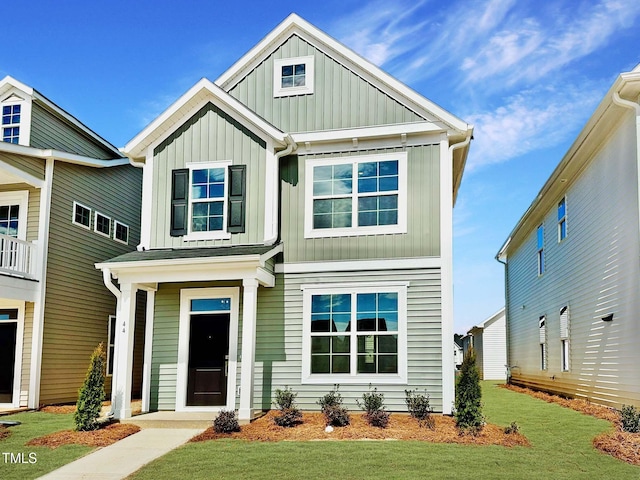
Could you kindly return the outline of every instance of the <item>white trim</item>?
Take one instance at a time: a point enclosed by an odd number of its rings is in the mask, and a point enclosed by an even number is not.
[[[278,159],[273,152],[273,145],[268,142],[266,150],[265,169],[265,181],[264,240],[266,242],[277,238],[278,232],[277,217],[278,219],[278,210],[279,176]]]
[[[408,313],[407,308],[407,294],[408,284],[404,282],[394,282],[384,283],[377,282],[373,283],[312,284],[302,285],[303,301],[302,358],[302,367],[301,384],[347,384],[351,385],[374,384],[394,384],[405,385],[408,381],[408,355],[407,332]],[[398,293],[398,299],[398,374],[357,374],[357,341],[358,333],[353,321],[351,330],[348,334],[351,338],[350,360],[351,364],[351,374],[311,374],[311,331],[310,324],[312,295],[329,294],[346,294],[351,294],[352,307],[351,311],[352,319],[356,317],[356,295],[360,293]]]
[[[74,201],[73,203],[72,216],[72,224],[79,226],[86,229],[91,230],[91,223],[93,215],[92,214],[92,209],[89,207],[78,202]],[[78,206],[83,208],[89,211],[89,225],[85,225],[76,221],[76,209]]]
[[[16,124],[10,124],[10,125],[19,127],[18,145],[25,146],[29,146],[30,142],[32,110],[32,100],[33,90],[18,82],[12,86],[14,87],[7,90],[2,93],[4,100],[0,100],[0,106],[20,104],[21,108],[20,115],[20,122]],[[6,76],[4,80],[8,80]],[[22,87],[26,87],[24,90]]]
[[[239,288],[234,286],[229,288],[193,288],[180,290],[180,308],[179,331],[178,358],[176,382],[176,411],[192,411],[215,412],[223,409],[235,409],[236,381],[238,350],[239,299]],[[188,368],[190,317],[191,313],[190,306],[190,299],[231,298],[229,333],[229,359],[227,383],[227,400],[226,405],[213,407],[191,406],[186,406]]]
[[[15,191],[0,192],[0,205],[4,206],[13,205],[19,205],[18,230],[17,238],[20,240],[26,240],[27,232],[28,206],[28,200],[29,194],[28,190],[21,190]]]
[[[148,148],[146,155],[145,164],[143,168],[142,189],[141,210],[140,243],[136,248],[140,251],[146,250],[151,248],[152,225],[154,180],[153,178],[155,165],[153,152],[153,148]]]
[[[115,332],[117,319],[116,315],[108,315],[108,330],[107,334],[106,351],[106,377],[110,377],[113,376],[113,372],[115,369]],[[111,357],[111,346],[113,346],[113,350],[114,362],[111,373],[109,373],[109,365]],[[112,322],[113,324],[114,341],[111,345]]]
[[[397,136],[400,141],[401,134],[410,135],[423,134],[432,135],[442,132],[443,128],[435,123],[425,121],[417,123],[416,122],[379,126],[370,126],[336,130],[329,130],[293,133],[292,137],[296,143],[301,144],[308,142],[314,143],[321,142],[333,142],[342,140],[346,140],[350,141],[355,138],[360,140],[365,139],[390,137]],[[439,136],[433,138],[435,143],[439,143]]]
[[[336,157],[315,159],[311,158],[305,159],[305,173],[304,238],[320,238],[388,234],[403,234],[407,232],[407,215],[408,177],[407,170],[408,156],[407,152],[392,152],[381,154]],[[313,228],[313,202],[315,198],[313,194],[313,168],[320,166],[351,164],[353,171],[357,173],[357,165],[366,162],[378,162],[398,160],[398,192],[372,192],[372,196],[383,196],[387,194],[394,194],[398,196],[397,212],[398,218],[398,223],[393,225],[387,225],[357,226],[358,210],[358,199],[362,196],[357,187],[358,177],[355,173],[352,178],[352,192],[341,197],[351,197],[352,207],[352,227],[316,229]],[[334,198],[341,195],[332,195],[319,198]]]
[[[387,270],[426,269],[429,268],[441,268],[442,264],[441,257],[424,257],[420,258],[408,258],[369,260],[337,261],[287,263],[275,265],[275,273],[302,273],[325,272],[358,271]]]
[[[94,220],[93,224],[94,226],[93,231],[98,234],[105,237],[110,238],[111,238],[111,217],[108,216],[97,211],[94,211]],[[108,224],[109,228],[107,233],[102,232],[97,229],[98,223],[98,216],[100,216],[107,220],[108,220]]]
[[[129,226],[117,220],[114,220],[113,231],[113,237],[114,241],[127,245],[128,245],[129,241],[129,236],[130,230]],[[117,238],[117,226],[121,226],[126,228],[126,240],[122,240]]]
[[[0,158],[0,169],[4,173],[15,177],[18,181],[17,183],[23,182],[37,188],[42,188],[44,181],[28,173],[23,171],[16,167],[12,165],[7,163]]]
[[[273,97],[281,97],[314,94],[314,55],[308,56],[295,57],[275,59],[273,63]],[[294,65],[305,64],[305,86],[282,87],[282,67],[289,65],[296,66]]]
[[[44,159],[51,159],[63,161],[69,163],[98,168],[103,168],[129,165],[129,159],[125,158],[103,159],[98,159],[94,158],[51,149],[39,149],[27,146],[13,144],[5,142],[0,142],[0,152],[5,152],[37,158]]]
[[[155,290],[149,289],[147,292],[147,298],[145,324],[144,358],[143,367],[142,392],[142,412],[150,412],[150,406],[151,377],[152,369],[153,337],[155,306]]]
[[[16,337],[14,367],[14,382],[13,387],[12,402],[8,403],[0,403],[0,408],[19,408],[21,399],[22,371],[24,332],[24,328],[25,302],[21,301],[16,301],[4,299],[0,299],[0,309],[17,309],[17,317],[15,320],[1,321],[1,323],[5,323],[16,322]]]

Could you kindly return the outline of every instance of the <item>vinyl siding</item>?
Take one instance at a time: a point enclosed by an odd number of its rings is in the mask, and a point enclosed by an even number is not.
[[[265,167],[266,155],[264,142],[212,104],[208,104],[154,150],[154,162],[151,222],[152,228],[151,248],[196,247],[262,243],[264,239],[265,187],[266,172]],[[245,233],[233,234],[230,240],[202,240],[185,242],[182,237],[170,237],[171,175],[172,170],[184,168],[188,162],[211,162],[231,160],[234,165],[247,164],[246,175],[246,220]]]
[[[584,159],[586,165],[580,176],[566,188],[568,236],[558,244],[557,229],[557,213],[555,205],[544,217],[546,270],[542,276],[537,276],[536,224],[523,242],[510,248],[507,267],[509,340],[509,358],[513,381],[572,396],[586,397],[596,402],[619,407],[623,403],[640,405],[640,378],[637,374],[637,346],[640,336],[637,319],[640,302],[638,295],[640,275],[638,231],[638,175],[636,162],[634,118],[627,114],[591,159]],[[569,307],[570,372],[561,372],[560,311],[565,306]],[[538,318],[543,315],[547,318],[548,370],[540,370]],[[610,313],[614,314],[613,322],[603,322],[601,318]]]
[[[53,114],[36,102],[32,102],[32,119],[30,143],[32,147],[44,149],[54,149],[100,159],[108,159],[115,158],[115,154],[110,150],[105,148],[93,139],[73,126],[67,123],[58,116]]]
[[[423,121],[424,119],[395,100],[342,64],[296,35],[293,35],[228,92],[251,109],[281,130],[287,132],[315,131]],[[315,80],[313,94],[273,98],[274,59],[289,58],[314,55]]]
[[[28,396],[30,375],[31,352],[33,327],[34,303],[26,302],[25,305],[24,326],[22,358],[21,373],[20,402],[20,407],[26,407],[28,403]]]
[[[104,286],[101,272],[93,264],[133,250],[139,241],[141,182],[140,170],[130,166],[97,169],[56,162],[53,176],[44,327],[40,402],[44,404],[75,401],[78,389],[83,381],[91,353],[98,343],[107,341],[108,316],[115,314],[116,299]],[[130,226],[129,245],[124,245],[72,223],[73,204],[75,200],[97,211]]]
[[[38,234],[39,213],[40,207],[40,189],[38,189],[26,184],[0,184],[0,192],[21,191],[28,191],[27,220],[27,225],[26,240],[31,242],[32,241],[37,240]]]
[[[304,239],[304,215],[305,201],[310,200],[305,197],[305,159],[355,156],[354,152],[338,152],[331,154],[299,156],[297,162],[297,182],[291,180],[282,182],[282,239],[286,246],[284,254],[285,262],[299,262],[356,259],[423,257],[440,255],[440,170],[439,145],[407,147],[408,157],[407,234],[365,235],[348,237],[320,238]],[[394,152],[400,149],[381,149],[357,152],[357,156]]]
[[[485,324],[484,329],[472,329],[474,346],[477,356],[477,363],[483,380],[506,380],[506,325],[505,316],[501,315],[494,320]]]
[[[0,160],[29,174],[40,180],[44,180],[45,174],[45,170],[44,168],[45,164],[44,160],[7,153],[0,153]]]

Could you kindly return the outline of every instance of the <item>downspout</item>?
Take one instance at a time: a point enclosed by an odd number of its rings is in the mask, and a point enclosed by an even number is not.
[[[103,281],[107,289],[115,296],[118,301],[121,299],[121,293],[111,280],[111,271],[107,268],[102,269],[103,277]]]
[[[508,283],[507,274],[508,276],[507,267],[507,261],[501,260],[501,254],[504,252],[510,241],[510,239],[508,239],[504,247],[495,257],[498,262],[504,265],[504,278],[505,300],[505,323],[506,345],[506,359],[507,365],[505,366],[507,374],[507,383],[510,383],[511,375],[511,364],[509,344],[509,294]]]
[[[121,296],[121,292],[114,284],[111,280],[111,272],[109,268],[103,268],[102,272],[103,274],[103,280],[104,284],[109,291],[115,296],[117,300],[116,313],[116,326],[119,319],[118,311],[120,307]],[[114,404],[113,389],[114,379],[112,375],[112,383],[111,406],[111,410],[107,414],[108,419],[114,417]],[[117,371],[118,358],[117,349],[118,345],[116,344],[114,351],[114,359],[113,372]]]
[[[264,240],[264,245],[272,245],[276,243],[280,236],[279,226],[280,212],[281,208],[280,203],[281,198],[280,187],[279,164],[280,158],[290,155],[293,151],[297,149],[297,145],[289,133],[285,135],[285,140],[287,147],[283,150],[276,152],[275,157],[275,180],[277,184],[276,189],[275,188],[277,197],[275,200],[275,204],[277,209],[276,215],[275,213],[273,221],[275,223],[274,228],[274,235],[271,237]]]

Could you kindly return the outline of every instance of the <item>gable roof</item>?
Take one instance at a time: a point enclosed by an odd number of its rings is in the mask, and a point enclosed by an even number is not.
[[[624,116],[627,109],[621,103],[631,106],[635,106],[636,115],[640,115],[640,106],[638,102],[640,95],[640,63],[630,72],[621,73],[608,91],[571,146],[505,241],[496,256],[499,261],[507,258],[509,249],[518,247],[525,236],[539,225],[544,215],[559,199],[568,189],[593,157],[592,153],[598,150],[612,130]],[[640,156],[640,151],[635,153]]]
[[[158,144],[173,132],[209,101],[227,112],[232,112],[235,119],[263,138],[268,137],[281,146],[285,145],[285,134],[262,118],[208,79],[203,78],[184,94],[130,141],[126,145],[121,151],[133,160],[140,160],[144,159],[147,149],[151,146]]]
[[[16,89],[31,97],[32,101],[36,102],[54,115],[61,119],[66,123],[78,130],[113,154],[114,158],[122,158],[122,155],[117,147],[116,147],[85,125],[75,117],[67,112],[36,90],[19,81],[12,77],[7,75],[0,82],[0,100],[5,100],[3,96],[13,89]]]
[[[506,309],[503,307],[497,312],[485,320],[481,323],[473,327],[469,330],[468,334],[475,330],[480,330],[484,329],[492,324],[500,318],[505,316]]]

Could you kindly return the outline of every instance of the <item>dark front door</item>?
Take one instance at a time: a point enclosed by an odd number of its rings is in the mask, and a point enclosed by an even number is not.
[[[229,328],[230,316],[227,312],[220,314],[192,314],[190,320],[190,333],[187,396],[187,406],[219,406],[226,405],[227,385],[227,367],[229,347]]]
[[[0,310],[0,403],[12,403],[13,398],[14,375],[17,326],[17,322],[5,320],[17,318],[17,311],[13,310]]]

